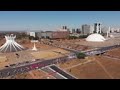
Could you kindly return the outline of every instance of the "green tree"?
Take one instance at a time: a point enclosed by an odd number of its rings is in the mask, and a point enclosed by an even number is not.
[[[87,56],[83,53],[81,52],[77,54],[77,58],[79,59],[83,59]]]
[[[77,39],[79,37],[75,36],[69,36],[69,39]]]
[[[93,33],[97,33],[94,29]]]
[[[80,40],[82,38],[86,38],[90,35],[88,34],[86,35],[81,35],[79,36]]]
[[[34,37],[33,36],[29,36],[29,40],[34,40]]]
[[[35,36],[37,37],[32,38],[35,40],[39,40],[39,37]]]

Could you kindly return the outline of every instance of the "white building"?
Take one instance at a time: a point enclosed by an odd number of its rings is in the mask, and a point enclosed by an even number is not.
[[[94,26],[92,25],[90,25],[90,33],[93,33],[94,31]]]
[[[85,35],[90,34],[90,25],[85,24],[83,25],[82,26],[82,34]]]
[[[52,38],[52,33],[54,32],[50,31],[47,31],[43,32],[38,32],[37,35],[39,38]]]
[[[120,32],[120,29],[118,28],[115,29],[117,30],[115,31]]]
[[[86,25],[82,25],[82,34],[92,34],[94,31],[94,25],[90,25],[84,24]]]
[[[36,35],[36,33],[34,32],[30,32],[30,36],[31,36],[35,37]]]
[[[111,28],[111,32],[120,32],[120,28]]]

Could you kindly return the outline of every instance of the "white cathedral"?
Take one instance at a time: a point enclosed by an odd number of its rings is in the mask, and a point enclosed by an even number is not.
[[[18,44],[15,40],[16,36],[15,36],[13,34],[5,36],[6,41],[5,44],[0,47],[0,52],[4,52],[2,53],[9,52],[14,52],[24,50],[24,47]]]

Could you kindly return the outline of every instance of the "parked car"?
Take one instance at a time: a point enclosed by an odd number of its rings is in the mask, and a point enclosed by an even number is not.
[[[29,61],[24,62],[27,63],[29,63]]]
[[[15,66],[17,64],[12,64],[9,66]]]
[[[4,67],[8,67],[10,66],[6,66]]]

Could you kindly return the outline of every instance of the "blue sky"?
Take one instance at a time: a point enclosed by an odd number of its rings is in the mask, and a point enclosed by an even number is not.
[[[104,25],[118,27],[120,27],[120,11],[0,11],[0,30],[28,30],[26,29],[33,30],[55,30],[57,28],[61,27],[62,25],[66,25],[71,28],[77,28],[81,27],[82,24],[91,24],[91,25],[96,22],[100,22]]]

